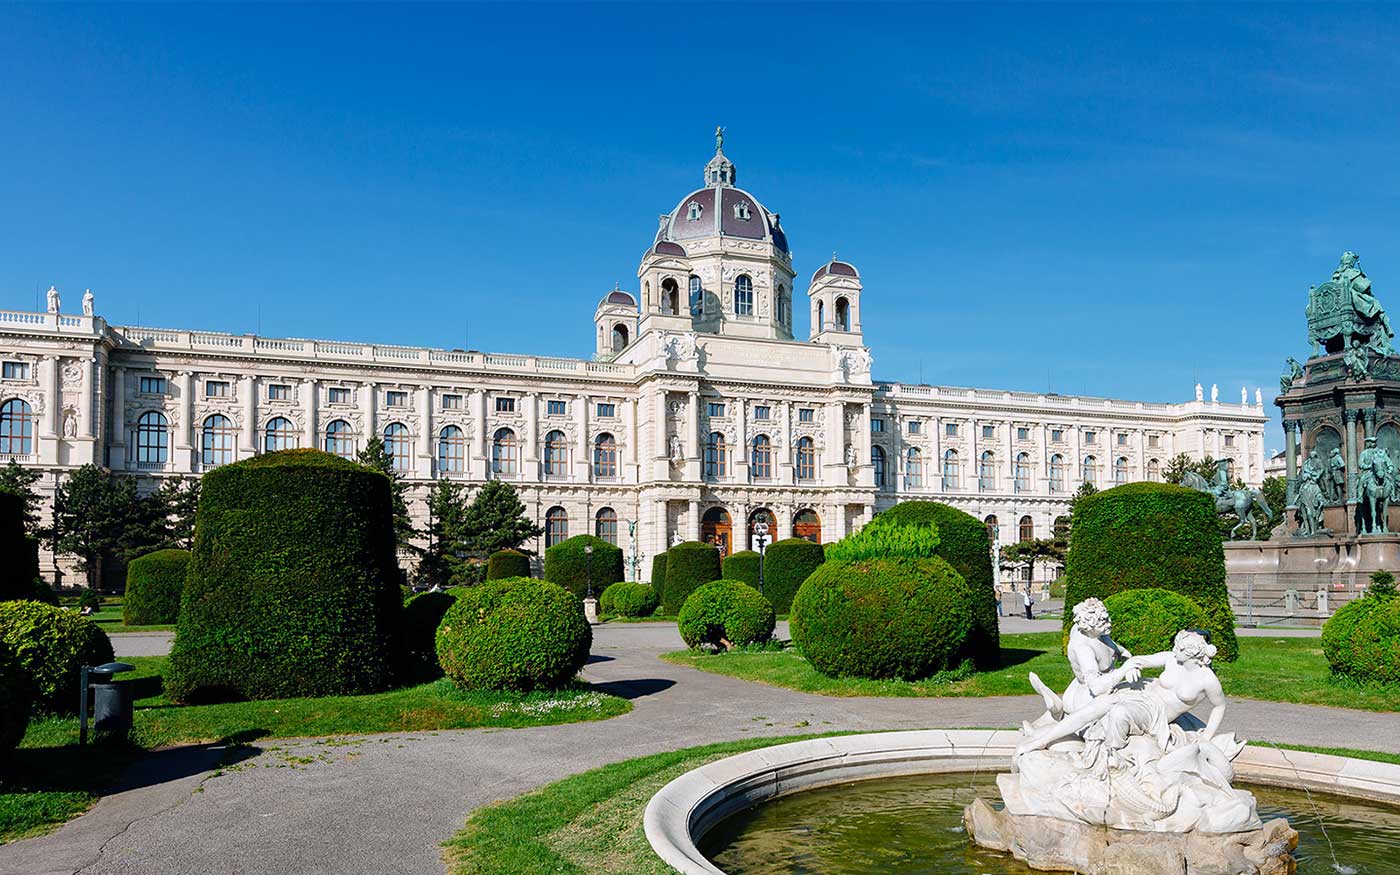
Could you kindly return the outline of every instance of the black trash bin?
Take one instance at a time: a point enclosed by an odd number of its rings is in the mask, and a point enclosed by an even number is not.
[[[80,744],[86,744],[89,725],[88,690],[92,690],[92,728],[107,733],[118,733],[124,735],[131,729],[133,721],[133,698],[131,682],[115,682],[112,677],[117,673],[135,670],[133,666],[127,663],[113,662],[94,667],[83,666],[81,672],[81,695],[79,712],[80,726]]]

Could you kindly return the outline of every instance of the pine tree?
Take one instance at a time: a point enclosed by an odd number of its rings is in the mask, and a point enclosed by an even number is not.
[[[425,584],[441,586],[446,585],[462,564],[464,555],[467,551],[465,523],[467,507],[462,487],[449,479],[439,479],[426,500],[429,518],[426,532],[428,541],[416,573],[419,580]]]
[[[408,486],[394,466],[392,457],[382,439],[377,436],[370,439],[363,450],[358,453],[357,460],[360,464],[383,473],[389,478],[391,485],[394,528],[399,548],[413,550],[419,549],[411,542],[420,534],[413,525],[408,509],[406,497]]]
[[[25,530],[29,535],[41,536],[39,510],[40,498],[33,485],[40,479],[41,475],[38,471],[26,467],[11,459],[5,467],[0,470],[0,492],[6,492],[19,496],[23,504],[23,517]]]
[[[79,468],[59,484],[55,497],[54,523],[51,536],[55,551],[80,557],[90,587],[96,586],[98,572],[104,559],[109,559],[119,552],[129,525],[135,499],[131,480],[124,478],[119,481],[94,465],[88,464]]]
[[[195,517],[199,500],[201,481],[197,478],[177,477],[166,479],[158,490],[145,500],[157,502],[157,512],[162,514],[166,521],[168,530],[160,548],[172,547],[189,550],[193,548]]]
[[[477,494],[466,512],[464,539],[471,554],[478,558],[486,558],[500,549],[521,549],[525,542],[539,536],[544,530],[525,515],[525,509],[512,485],[503,481],[493,480],[486,483]]]

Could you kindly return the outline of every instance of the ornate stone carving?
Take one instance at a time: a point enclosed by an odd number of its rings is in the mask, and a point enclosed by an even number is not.
[[[63,434],[65,438],[76,438],[78,431],[78,414],[76,409],[72,407],[68,407],[63,410]]]
[[[850,348],[842,348],[832,347],[833,353],[833,360],[835,369],[843,371],[846,376],[870,373],[873,361],[872,357],[868,350],[862,347]]]
[[[674,361],[683,362],[696,360],[698,356],[697,335],[693,332],[681,332],[679,333],[665,333],[660,342],[660,348],[667,362]]]
[[[61,370],[62,385],[66,388],[80,386],[82,381],[83,371],[81,366],[78,362],[70,360],[64,364]]]

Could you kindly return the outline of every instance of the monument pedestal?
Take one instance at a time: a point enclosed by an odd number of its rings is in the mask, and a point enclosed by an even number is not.
[[[1281,625],[1317,628],[1338,608],[1365,593],[1372,571],[1400,569],[1400,534],[1322,536],[1299,538],[1280,533],[1269,541],[1240,541],[1224,543],[1228,587],[1237,622],[1249,626]]]

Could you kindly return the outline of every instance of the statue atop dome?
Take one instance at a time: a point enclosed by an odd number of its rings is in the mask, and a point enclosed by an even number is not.
[[[717,154],[722,152],[724,133],[724,127],[717,125],[715,131],[715,136],[716,144],[715,149]]]
[[[1362,348],[1367,352],[1387,357],[1395,352],[1392,343],[1394,334],[1385,311],[1373,293],[1371,282],[1359,266],[1359,255],[1348,250],[1342,254],[1339,265],[1329,281],[1310,288],[1306,313],[1308,324],[1308,339],[1313,348],[1313,357]]]

